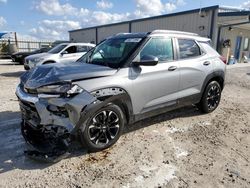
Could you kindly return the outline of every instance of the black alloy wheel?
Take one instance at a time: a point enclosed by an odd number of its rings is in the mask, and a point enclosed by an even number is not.
[[[114,111],[108,110],[104,110],[100,112],[93,118],[92,117],[91,124],[88,128],[88,133],[89,137],[93,144],[101,146],[110,143],[108,142],[112,140],[115,138],[119,131],[120,125],[120,120],[118,116]]]
[[[209,113],[215,110],[218,106],[220,102],[221,96],[221,88],[220,84],[216,81],[211,81],[207,86],[204,92],[201,100],[199,104],[197,105],[200,110],[205,113]]]
[[[215,109],[218,105],[220,100],[220,89],[217,85],[213,85],[209,90],[207,96],[207,101],[208,109],[211,110]]]
[[[92,115],[89,119],[84,122],[85,127],[84,130],[80,136],[81,138],[82,144],[87,147],[90,151],[99,151],[107,148],[113,145],[119,138],[122,132],[125,122],[125,117],[120,107],[116,105],[112,104],[109,105],[104,107],[99,110]]]

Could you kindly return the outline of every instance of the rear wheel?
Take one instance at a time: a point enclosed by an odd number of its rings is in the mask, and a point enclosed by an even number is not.
[[[107,148],[113,145],[119,138],[122,133],[125,122],[125,117],[120,107],[116,105],[112,104],[109,105],[104,107],[94,113],[91,117],[86,120],[83,124],[85,124],[85,128],[81,134],[80,136],[82,144],[86,147],[91,151],[99,151]]]
[[[207,86],[204,92],[201,100],[198,106],[201,111],[205,113],[209,113],[215,110],[218,106],[220,102],[221,96],[221,88],[220,84],[216,81],[211,81]]]

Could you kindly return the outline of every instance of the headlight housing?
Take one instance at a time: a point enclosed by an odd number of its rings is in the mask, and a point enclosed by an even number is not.
[[[77,85],[73,85],[69,83],[65,83],[63,84],[49,85],[38,88],[37,91],[38,93],[51,94],[67,94],[69,95],[74,94],[78,94],[82,92],[83,90],[82,88]]]
[[[33,63],[38,63],[44,60],[44,58],[37,58],[29,61]]]

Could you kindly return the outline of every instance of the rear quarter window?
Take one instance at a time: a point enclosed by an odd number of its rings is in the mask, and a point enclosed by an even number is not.
[[[213,48],[209,42],[199,42],[199,44],[207,54],[215,56],[220,56],[218,52]]]
[[[186,39],[178,39],[179,49],[180,59],[185,59],[195,57],[197,57],[201,55],[201,51],[198,45],[194,40]]]

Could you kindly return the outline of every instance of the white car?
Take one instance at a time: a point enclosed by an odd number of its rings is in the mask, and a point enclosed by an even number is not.
[[[29,56],[25,58],[24,67],[27,71],[28,70],[35,67],[35,66],[40,65],[52,63],[61,63],[74,62],[82,56],[92,48],[96,46],[95,45],[90,43],[63,43],[56,46],[49,51],[45,53],[42,53]]]

